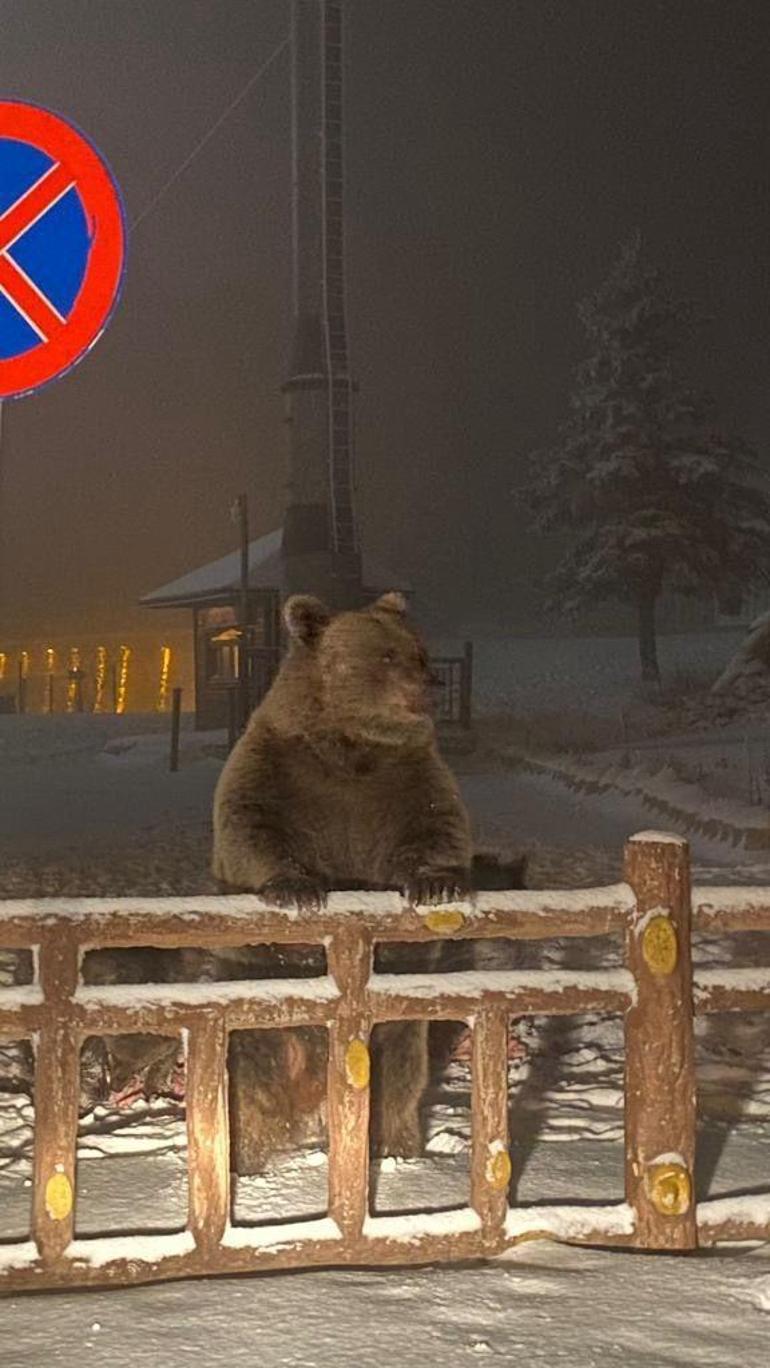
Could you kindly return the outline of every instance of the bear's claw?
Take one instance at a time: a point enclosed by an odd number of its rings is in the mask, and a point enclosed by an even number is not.
[[[327,891],[319,882],[310,876],[278,876],[264,884],[259,891],[260,895],[264,900],[282,907],[295,905],[301,910],[317,910],[326,903]]]
[[[404,889],[404,895],[411,904],[418,905],[449,903],[464,900],[468,895],[469,888],[467,880],[452,871],[440,874],[415,876],[408,881]]]

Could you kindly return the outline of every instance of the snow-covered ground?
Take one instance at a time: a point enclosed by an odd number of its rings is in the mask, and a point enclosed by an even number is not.
[[[0,1313],[0,1362],[7,1368],[73,1367],[84,1359],[98,1365],[237,1365],[255,1362],[312,1368],[522,1359],[550,1365],[758,1365],[767,1359],[770,1266],[765,1249],[730,1248],[691,1259],[586,1251],[530,1242],[496,1265],[399,1271],[323,1271],[3,1301]],[[0,896],[214,891],[207,869],[211,793],[219,770],[221,738],[185,735],[180,773],[167,773],[163,731],[136,718],[0,718]],[[594,1017],[534,1021],[518,1028],[528,1051],[510,1065],[512,1153],[518,1201],[611,1200],[622,1194],[622,1034],[617,1019]],[[507,851],[529,849],[531,886],[584,886],[618,878],[622,841],[633,831],[650,825],[649,813],[631,799],[578,795],[477,755],[456,757],[462,787],[480,839]],[[78,1231],[178,1228],[185,1220],[185,1136],[181,1106],[158,1099],[121,1112],[98,1109],[81,1119]],[[702,1115],[696,1179],[700,1196],[770,1189],[770,1017],[709,1018],[698,1027],[698,1071]],[[430,1095],[428,1153],[418,1161],[385,1161],[375,1176],[378,1211],[459,1204],[468,1192],[469,1068],[456,1061]],[[327,1164],[322,1149],[312,1148],[237,1186],[235,1214],[239,1221],[307,1214],[324,1210]],[[0,1099],[0,1241],[28,1229],[32,1103],[10,1084]],[[563,643],[539,643],[535,652],[519,641],[487,679],[487,701],[530,708],[567,706]],[[770,882],[770,861],[697,836],[692,844],[698,882]],[[700,941],[697,956],[710,962],[769,962],[762,937]],[[620,668],[614,641],[602,663],[597,710],[618,666],[618,696],[633,677],[633,654]],[[605,643],[575,641],[574,664],[585,657],[586,679]],[[586,947],[554,942],[545,962],[571,964]],[[735,644],[714,637],[714,673]],[[594,952],[610,963],[618,947],[597,943]]]
[[[760,1253],[672,1261],[669,1256],[637,1256],[527,1243],[507,1261],[481,1267],[331,1271],[178,1284],[98,1294],[56,1295],[4,1303],[0,1320],[0,1348],[5,1368],[78,1368],[85,1363],[100,1368],[178,1368],[194,1362],[200,1368],[284,1368],[420,1368],[432,1364],[458,1368],[475,1363],[563,1365],[573,1368],[709,1368],[763,1368],[767,1358],[770,1261]]]
[[[104,1292],[7,1299],[0,1313],[0,1360],[6,1368],[76,1367],[83,1355],[96,1365],[182,1365],[193,1357],[202,1365],[290,1364],[318,1368],[472,1362],[476,1357],[586,1367],[605,1364],[758,1366],[765,1362],[770,1304],[770,1260],[767,1249],[730,1248],[691,1259],[586,1251],[528,1243],[494,1266],[397,1271],[322,1271]],[[520,1202],[617,1199],[622,1193],[622,1039],[618,1021],[594,1016],[559,1022],[534,1021],[525,1036],[530,1058],[511,1066],[513,1157]],[[182,1227],[186,1198],[184,1127],[178,1106],[160,1101],[134,1104],[128,1116],[88,1115],[81,1124],[78,1172],[78,1232]],[[700,1071],[704,1105],[697,1178],[699,1195],[765,1190],[770,1154],[770,1039],[764,1023],[745,1019],[736,1033],[701,1034]],[[377,1211],[460,1205],[467,1199],[468,1082],[467,1066],[457,1063],[431,1099],[428,1153],[421,1161],[384,1161],[376,1175]],[[238,1182],[234,1215],[239,1222],[315,1214],[325,1210],[326,1155],[313,1148],[278,1164],[265,1176]],[[18,1095],[3,1109],[5,1166],[0,1173],[4,1236],[21,1233],[29,1202],[29,1102]]]
[[[461,636],[474,642],[474,705],[479,712],[529,714],[568,707],[601,717],[615,718],[621,706],[640,697],[638,647],[635,638],[616,636],[524,637],[471,625]],[[708,685],[716,679],[732,657],[744,635],[743,629],[727,630],[660,635],[657,643],[662,685],[665,690],[685,678]],[[457,653],[458,639],[433,642],[435,652]]]

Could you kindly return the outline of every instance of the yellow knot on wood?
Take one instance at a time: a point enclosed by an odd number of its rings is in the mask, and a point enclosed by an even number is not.
[[[436,908],[427,913],[424,919],[427,927],[433,932],[439,934],[453,934],[462,927],[465,919],[462,911],[458,908]]]
[[[370,1056],[368,1048],[364,1041],[357,1038],[350,1042],[347,1048],[345,1058],[345,1066],[347,1081],[354,1089],[361,1090],[368,1086],[370,1078]]]
[[[485,1169],[485,1175],[488,1185],[496,1191],[506,1190],[510,1182],[512,1169],[509,1154],[503,1149],[499,1149],[488,1157]]]
[[[57,1221],[64,1220],[70,1214],[73,1204],[73,1193],[71,1184],[65,1172],[57,1171],[47,1181],[45,1191],[45,1206],[48,1216],[53,1220]]]
[[[683,1165],[672,1163],[664,1163],[651,1166],[646,1176],[646,1185],[650,1199],[657,1212],[664,1216],[678,1216],[687,1212],[690,1207],[692,1195],[692,1184],[689,1172]]]
[[[645,962],[652,973],[662,975],[669,975],[675,970],[678,957],[678,948],[676,932],[669,917],[656,915],[648,924],[643,932],[642,943],[642,951]]]

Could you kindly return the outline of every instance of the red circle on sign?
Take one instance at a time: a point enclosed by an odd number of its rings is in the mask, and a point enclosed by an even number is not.
[[[75,365],[102,334],[117,299],[123,272],[125,249],[124,215],[119,192],[108,167],[85,137],[65,120],[39,107],[21,103],[0,101],[0,136],[28,143],[54,160],[71,177],[85,215],[91,241],[83,282],[70,313],[57,335],[18,356],[0,360],[0,398],[19,396],[41,386]]]

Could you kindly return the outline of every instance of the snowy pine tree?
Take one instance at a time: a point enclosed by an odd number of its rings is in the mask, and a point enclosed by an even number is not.
[[[535,453],[535,473],[525,496],[542,530],[567,532],[570,546],[550,578],[551,604],[567,611],[613,598],[634,604],[637,613],[642,679],[658,679],[655,618],[657,601],[665,588],[688,594],[724,593],[732,586],[746,587],[770,579],[770,504],[756,459],[743,442],[726,439],[716,427],[712,402],[688,388],[676,371],[677,355],[694,328],[691,308],[667,301],[657,272],[642,266],[640,236],[628,242],[605,283],[578,307],[591,352],[578,370],[568,415],[553,451]]]

